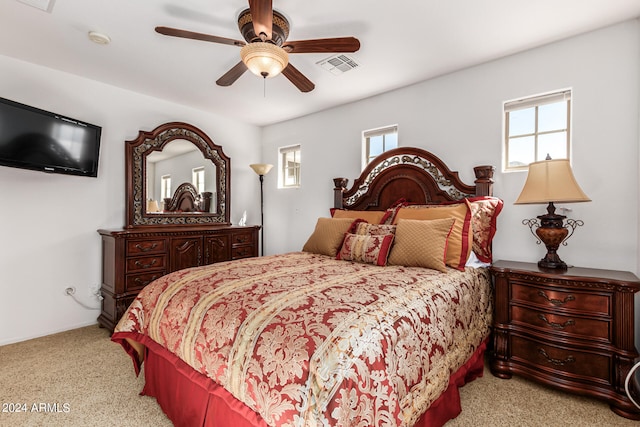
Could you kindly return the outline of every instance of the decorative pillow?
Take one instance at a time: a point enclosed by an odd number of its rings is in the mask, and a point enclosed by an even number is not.
[[[354,221],[352,218],[318,218],[314,231],[307,241],[304,245],[302,251],[331,256],[335,257],[344,239],[344,235],[349,229]]]
[[[395,234],[396,227],[395,225],[379,224],[369,224],[365,222],[360,222],[354,226],[353,234],[364,235],[376,235]]]
[[[401,198],[388,208],[387,208],[383,217],[380,223],[383,224],[395,224],[396,215],[400,208],[409,205],[405,198]]]
[[[333,218],[344,218],[359,219],[363,219],[368,222],[374,224],[380,224],[382,219],[385,214],[385,211],[353,211],[338,209],[332,209],[331,212]]]
[[[472,248],[473,236],[471,222],[471,211],[468,200],[462,203],[442,205],[417,205],[404,207],[399,210],[396,216],[396,220],[404,219],[427,220],[450,218],[456,219],[448,243],[446,264],[459,270],[463,270]]]
[[[456,221],[453,217],[444,219],[426,220],[399,219],[396,230],[395,241],[388,259],[388,264],[393,265],[416,266],[429,268],[444,272],[447,270],[445,263],[448,239]]]
[[[484,196],[480,196],[468,199],[470,203],[473,240],[472,249],[480,261],[488,263],[492,263],[492,241],[497,229],[497,218],[502,209],[504,204],[502,200],[496,197]]]
[[[386,265],[389,253],[394,237],[392,234],[378,235],[361,235],[346,233],[342,246],[336,258],[340,259],[372,264],[380,266]]]

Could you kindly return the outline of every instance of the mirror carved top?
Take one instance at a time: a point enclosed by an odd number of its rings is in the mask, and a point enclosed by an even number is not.
[[[221,146],[216,145],[204,132],[190,124],[178,122],[171,122],[159,126],[151,132],[140,131],[137,138],[126,142],[125,147],[127,192],[127,227],[149,226],[188,225],[228,225],[230,221],[230,160],[224,153]],[[170,142],[175,140],[185,140],[191,142],[196,148],[202,152],[203,156],[214,164],[216,173],[215,182],[215,201],[212,212],[147,212],[147,156],[154,152],[160,151]]]

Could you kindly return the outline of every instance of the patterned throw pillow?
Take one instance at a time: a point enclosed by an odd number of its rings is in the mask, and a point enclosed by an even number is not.
[[[471,220],[471,210],[468,202],[465,199],[462,203],[450,204],[420,205],[414,205],[400,208],[396,216],[396,220],[404,219],[425,220],[430,220],[448,218],[454,218],[456,221],[448,241],[447,259],[446,264],[459,270],[464,270],[468,258],[471,251],[473,239]]]
[[[342,246],[336,258],[339,259],[371,264],[382,266],[386,265],[389,253],[394,237],[392,234],[377,235],[361,235],[346,233]]]
[[[496,197],[484,196],[467,199],[470,203],[473,238],[472,249],[480,261],[488,263],[492,263],[492,241],[497,229],[497,218],[502,209],[504,204],[502,200]]]
[[[388,265],[416,266],[429,268],[444,272],[447,270],[445,262],[448,238],[456,221],[453,217],[443,219],[423,220],[399,219],[397,224],[395,242],[388,259]]]
[[[364,222],[360,222],[355,225],[353,233],[360,235],[376,235],[395,234],[396,227],[395,225],[381,224],[371,224]]]
[[[350,218],[318,218],[314,231],[303,247],[302,251],[331,256],[335,257],[343,241],[345,233],[349,230],[354,220]]]

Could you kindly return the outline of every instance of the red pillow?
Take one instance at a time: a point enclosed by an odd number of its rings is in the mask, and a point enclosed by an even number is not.
[[[372,264],[385,267],[394,237],[392,234],[378,235],[358,235],[350,233],[346,233],[342,246],[335,259],[344,260],[349,260],[357,262]]]
[[[497,229],[497,218],[502,209],[504,204],[502,200],[496,197],[484,196],[473,197],[468,199],[471,211],[471,217],[473,238],[472,249],[480,261],[490,263],[492,262],[492,241]]]

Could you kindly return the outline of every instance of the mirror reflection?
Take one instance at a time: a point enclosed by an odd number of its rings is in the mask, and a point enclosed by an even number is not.
[[[207,212],[215,211],[216,204],[216,165],[210,160],[205,158],[202,152],[191,141],[176,139],[164,146],[162,151],[153,151],[146,156],[146,213],[181,212]]]

